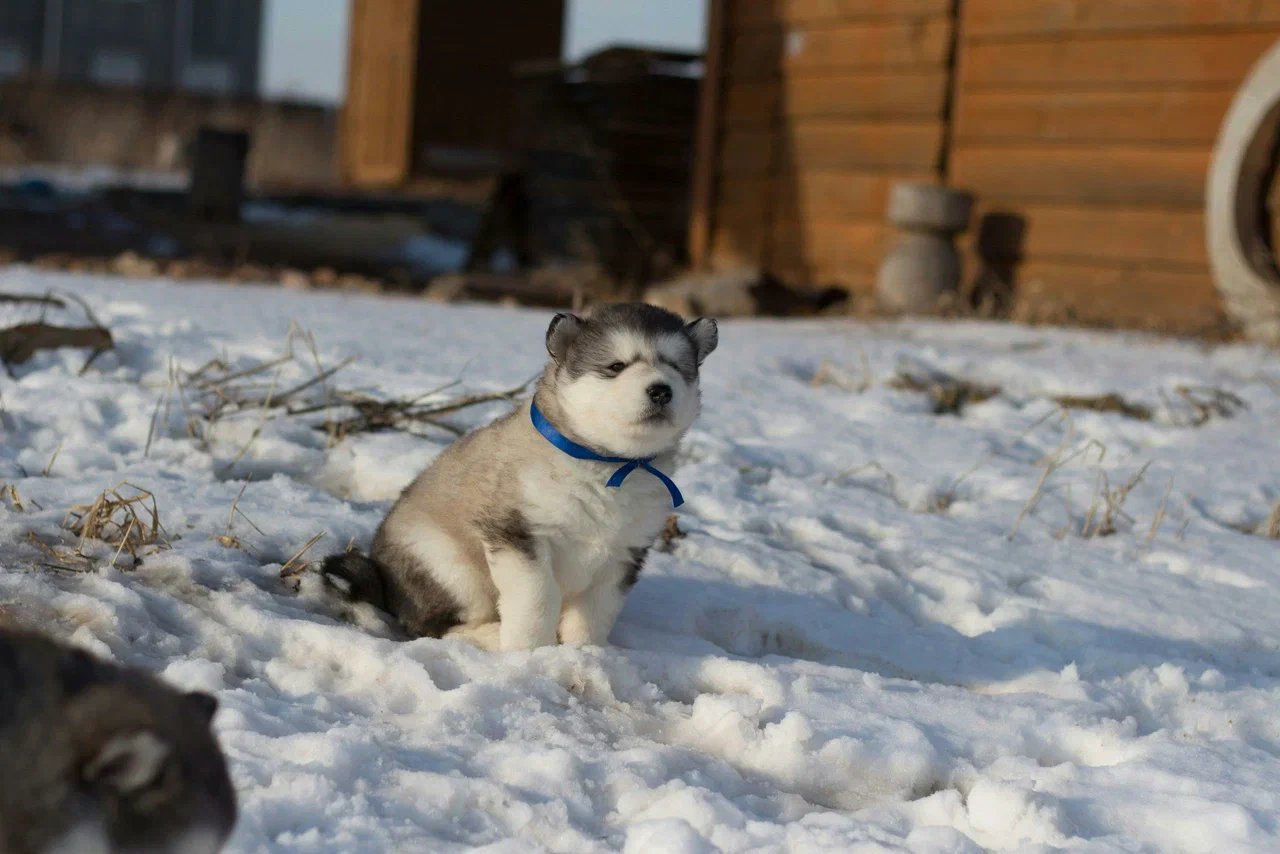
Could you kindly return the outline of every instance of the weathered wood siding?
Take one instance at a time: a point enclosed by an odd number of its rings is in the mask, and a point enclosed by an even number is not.
[[[1202,214],[1206,174],[1216,133],[1235,91],[1255,60],[1280,37],[1280,2],[1257,3],[1234,0],[963,0],[950,182],[978,193],[981,210],[1012,214],[1025,220],[1024,241],[1006,250],[1022,257],[1015,274],[1020,293],[1059,304],[1082,320],[1145,324],[1155,321],[1186,329],[1211,324],[1220,309],[1205,255]]]
[[[1193,328],[1214,323],[1221,309],[1208,269],[1203,234],[1204,187],[1214,139],[1235,91],[1257,58],[1280,38],[1280,0],[861,0],[719,0],[724,6],[717,78],[714,162],[704,214],[690,232],[707,231],[705,259],[712,265],[758,264],[804,287],[837,283],[859,290],[869,286],[890,235],[882,224],[887,186],[902,178],[935,179],[975,192],[980,205],[966,247],[970,277],[977,267],[975,235],[985,214],[1024,225],[1007,240],[984,241],[1015,264],[1017,291],[1086,320]]]
[[[724,0],[719,16],[721,60],[709,62],[717,120],[711,123],[712,190],[705,210],[695,201],[694,234],[705,229],[706,241],[694,240],[694,255],[716,267],[759,266],[800,284],[836,284],[861,291],[870,287],[885,244],[884,205],[888,186],[897,179],[937,177],[943,149],[947,70],[952,35],[951,0]]]

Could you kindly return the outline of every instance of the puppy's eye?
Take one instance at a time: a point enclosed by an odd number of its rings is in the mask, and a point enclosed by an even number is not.
[[[618,361],[607,366],[607,370],[615,374],[621,373],[626,367],[625,363]]]

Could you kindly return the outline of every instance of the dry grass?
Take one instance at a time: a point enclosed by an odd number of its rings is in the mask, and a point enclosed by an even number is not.
[[[13,510],[20,513],[26,513],[28,500],[23,498],[14,484],[0,484],[0,503],[6,504]],[[32,498],[29,503],[39,510],[44,508]]]
[[[61,572],[76,573],[91,572],[94,567],[94,560],[76,550],[60,544],[50,544],[41,539],[35,531],[28,530],[25,536],[26,542],[41,552],[45,559],[37,563],[38,567]]]
[[[998,387],[985,385],[941,373],[920,374],[900,370],[888,384],[890,388],[926,394],[931,400],[934,414],[959,415],[967,405],[988,401],[1001,391]]]
[[[154,493],[125,481],[100,494],[91,504],[74,506],[69,510],[63,526],[78,535],[80,540],[75,553],[82,555],[89,540],[96,540],[115,546],[116,550],[111,562],[115,564],[122,552],[127,552],[136,564],[140,561],[140,553],[148,547],[169,545],[161,520]]]
[[[1244,400],[1233,393],[1216,387],[1178,385],[1174,390],[1174,399],[1162,391],[1162,396],[1177,426],[1199,427],[1216,418],[1229,418],[1248,408]]]
[[[280,579],[288,579],[300,574],[306,570],[310,564],[303,560],[304,555],[321,539],[326,535],[327,531],[321,531],[314,535],[283,564],[279,572]]]
[[[1149,407],[1127,401],[1115,392],[1102,395],[1084,396],[1068,395],[1058,396],[1053,398],[1056,403],[1065,409],[1085,409],[1100,412],[1117,413],[1130,418],[1143,421],[1151,421],[1153,414]]]
[[[683,539],[687,536],[686,532],[680,528],[678,518],[674,513],[668,516],[663,529],[659,535],[658,544],[659,551],[670,552],[674,547],[675,540]]]
[[[1149,461],[1124,483],[1113,488],[1105,471],[1099,470],[1098,475],[1097,488],[1080,532],[1084,538],[1111,536],[1117,532],[1117,524],[1121,519],[1132,523],[1133,519],[1124,510],[1124,505],[1131,492],[1143,479],[1151,463]]]
[[[1162,497],[1161,502],[1154,517],[1146,539],[1148,545],[1153,542],[1159,531],[1167,515],[1168,505],[1173,486],[1173,477],[1171,476]]]
[[[1258,535],[1275,540],[1280,540],[1280,502],[1277,502],[1271,510],[1267,518],[1258,529]]]
[[[205,450],[211,449],[217,424],[236,419],[252,419],[253,425],[248,438],[237,448],[227,466],[228,472],[247,456],[268,425],[279,418],[300,418],[326,433],[331,446],[356,433],[393,430],[415,433],[432,428],[460,436],[462,430],[441,419],[465,408],[497,401],[511,401],[525,392],[535,377],[511,389],[441,399],[440,394],[460,384],[458,379],[409,398],[385,398],[364,390],[335,388],[332,380],[354,361],[351,357],[325,368],[312,335],[294,326],[289,332],[282,354],[241,367],[232,367],[225,358],[213,358],[191,371],[171,365],[168,380],[153,410],[144,454],[149,452],[161,424],[168,424],[174,403],[180,406],[187,436]],[[286,370],[296,372],[300,369],[311,374],[289,386],[281,382]]]
[[[249,550],[239,536],[234,533],[234,525],[237,515],[242,519],[260,535],[266,536],[262,531],[244,512],[239,509],[239,504],[250,481],[246,481],[233,501],[228,512],[227,522],[222,533],[215,536],[215,541],[226,548],[248,551]]]
[[[873,384],[873,378],[869,360],[864,350],[861,354],[861,376],[855,379],[848,370],[835,364],[830,360],[824,359],[819,365],[810,379],[810,385],[816,388],[826,386],[833,387],[843,391],[854,393],[861,393],[870,389]]]
[[[460,436],[462,430],[438,419],[443,416],[474,406],[492,402],[510,402],[522,395],[538,377],[534,376],[519,385],[500,391],[472,394],[453,399],[433,402],[426,399],[456,384],[456,382],[413,398],[395,399],[383,399],[357,392],[338,392],[337,405],[354,410],[353,415],[329,415],[318,427],[329,435],[331,443],[335,443],[355,433],[395,430],[414,432],[415,425],[430,425]],[[294,415],[307,414],[304,409],[288,413]]]
[[[1075,436],[1074,425],[1071,425],[1057,449],[1039,462],[1042,472],[1031,495],[1018,514],[1007,538],[1012,540],[1017,534],[1025,518],[1038,506],[1044,495],[1048,483],[1054,474],[1075,460],[1085,456],[1091,451],[1096,451],[1098,455],[1096,462],[1101,463],[1106,453],[1106,447],[1094,439],[1089,439],[1077,447],[1072,448]]]

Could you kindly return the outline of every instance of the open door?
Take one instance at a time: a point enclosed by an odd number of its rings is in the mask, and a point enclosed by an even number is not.
[[[401,183],[409,177],[412,161],[414,99],[421,0],[352,0],[347,89],[342,122],[342,174],[346,181],[361,186],[386,186]]]

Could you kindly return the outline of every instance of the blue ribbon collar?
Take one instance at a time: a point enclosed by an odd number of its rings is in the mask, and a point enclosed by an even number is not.
[[[680,507],[685,501],[680,491],[672,479],[652,465],[652,458],[630,458],[601,455],[590,449],[573,441],[564,435],[544,416],[535,403],[531,403],[531,421],[536,430],[554,446],[571,457],[582,460],[622,464],[607,481],[607,487],[619,488],[630,474],[639,467],[659,479],[669,492],[674,507]]]

